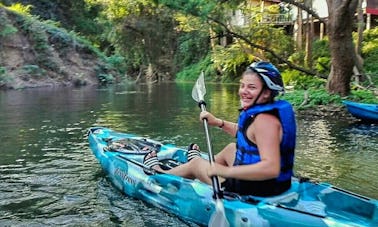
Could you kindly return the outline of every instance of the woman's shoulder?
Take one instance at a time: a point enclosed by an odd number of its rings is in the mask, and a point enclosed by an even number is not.
[[[254,124],[257,126],[261,125],[263,127],[271,125],[281,125],[280,121],[278,117],[278,114],[275,113],[270,111],[271,112],[267,112],[261,113],[256,116],[255,117]]]

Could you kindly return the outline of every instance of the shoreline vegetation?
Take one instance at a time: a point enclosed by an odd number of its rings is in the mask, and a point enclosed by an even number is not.
[[[38,16],[23,15],[6,8],[0,5],[0,90],[33,88],[40,87],[76,86],[97,85],[104,85],[124,83],[157,83],[161,81],[174,81],[171,76],[163,77],[151,77],[150,81],[147,75],[145,80],[140,79],[143,73],[153,75],[157,73],[148,67],[144,71],[140,70],[137,76],[131,77],[119,70],[120,62],[125,60],[114,56],[108,57],[90,42],[77,34],[59,27],[57,22],[49,21],[41,21]],[[328,94],[325,88],[325,79],[308,79],[289,70],[282,72],[286,84],[292,84],[294,80],[294,85],[287,86],[288,90],[283,98],[293,103],[294,107],[300,111],[304,111],[310,109],[320,113],[326,112],[330,115],[336,115],[344,109],[341,101],[345,99],[369,103],[378,103],[378,92],[376,83],[371,89],[362,89],[356,85],[351,84],[351,94],[347,97],[341,97],[337,95]],[[190,80],[195,81],[193,70],[191,78],[177,76],[176,81]],[[228,81],[217,81],[223,83]]]

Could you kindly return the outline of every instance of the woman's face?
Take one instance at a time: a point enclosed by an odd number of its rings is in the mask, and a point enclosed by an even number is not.
[[[239,93],[241,105],[241,107],[245,109],[250,107],[255,104],[258,104],[266,102],[269,100],[270,94],[270,90],[265,88],[262,92],[264,85],[260,78],[256,73],[252,72],[247,72],[249,73],[244,73],[241,80],[240,81]],[[261,90],[262,94],[258,97]],[[258,99],[259,100],[255,101],[257,97]]]

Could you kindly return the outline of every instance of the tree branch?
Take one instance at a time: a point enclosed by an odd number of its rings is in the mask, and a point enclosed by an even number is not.
[[[316,76],[323,78],[327,78],[322,75],[318,75],[313,71],[309,69],[303,68],[294,64],[282,57],[277,54],[277,53],[270,49],[252,42],[246,37],[242,35],[236,33],[229,29],[227,25],[220,21],[214,18],[208,17],[209,20],[223,27],[227,33],[231,35],[235,38],[241,39],[252,47],[262,50],[269,53],[281,63],[284,63],[291,68],[307,74],[309,75]]]
[[[302,3],[298,2],[294,0],[281,0],[281,2],[284,2],[295,6],[305,11],[311,15],[315,18],[319,20],[320,22],[325,23],[327,22],[321,18],[316,12],[309,7],[306,6]]]

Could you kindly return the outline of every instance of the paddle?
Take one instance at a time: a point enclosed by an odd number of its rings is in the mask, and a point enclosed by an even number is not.
[[[214,197],[216,201],[216,210],[210,219],[208,226],[213,227],[225,227],[230,226],[226,218],[225,211],[222,200],[221,201],[222,197],[220,189],[219,180],[217,176],[212,176],[212,184],[214,192]],[[192,97],[199,105],[202,111],[206,111],[206,104],[204,98],[206,91],[204,80],[204,74],[202,71],[194,86],[192,92]],[[214,157],[212,152],[212,148],[210,138],[207,119],[203,119],[203,123],[206,136],[206,140],[208,149],[208,153],[210,165],[213,165],[214,161]]]

